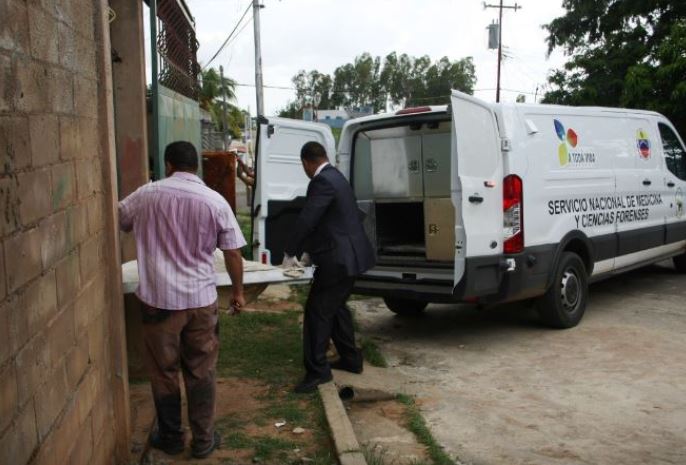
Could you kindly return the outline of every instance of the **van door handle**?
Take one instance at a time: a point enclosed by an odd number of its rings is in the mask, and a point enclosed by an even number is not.
[[[675,188],[675,183],[670,181],[667,183],[667,187],[673,188],[674,186]]]
[[[651,181],[647,179],[643,180],[642,184],[645,186],[647,186],[651,185]]]
[[[475,203],[478,204],[482,203],[484,199],[480,195],[476,194],[469,196],[468,199],[471,203]]]

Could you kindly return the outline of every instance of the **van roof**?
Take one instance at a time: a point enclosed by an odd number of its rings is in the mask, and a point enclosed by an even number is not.
[[[648,116],[663,116],[655,111],[621,108],[590,106],[572,106],[548,104],[539,104],[506,102],[504,103],[488,103],[496,110],[501,109],[507,111],[511,111],[516,110],[526,112],[561,113],[574,113],[575,111],[625,114],[639,114]],[[402,113],[395,112],[389,113],[380,113],[348,120],[343,127],[365,122],[383,120],[392,120],[406,118],[412,118],[412,116],[441,113],[445,113],[448,109],[448,105],[431,105],[433,106],[416,107],[400,110]]]

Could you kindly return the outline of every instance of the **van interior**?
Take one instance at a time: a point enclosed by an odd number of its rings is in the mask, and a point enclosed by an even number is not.
[[[352,185],[361,207],[367,214],[365,228],[376,249],[378,264],[392,264],[425,262],[439,266],[451,264],[454,259],[454,208],[451,201],[451,133],[450,120],[416,120],[400,125],[373,128],[359,131],[355,136],[352,157]]]

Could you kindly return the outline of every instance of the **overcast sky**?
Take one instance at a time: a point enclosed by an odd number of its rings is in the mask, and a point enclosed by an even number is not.
[[[497,9],[484,9],[482,1],[472,0],[262,0],[264,7],[260,13],[264,82],[266,86],[292,87],[291,78],[301,69],[318,71],[331,74],[337,66],[350,62],[359,54],[366,52],[383,57],[393,51],[416,56],[429,55],[434,61],[446,55],[453,60],[473,56],[477,77],[475,96],[495,102],[497,51],[487,49],[487,25],[497,18]],[[562,15],[561,0],[522,0],[516,2],[523,7],[519,11],[504,10],[503,43],[509,56],[503,63],[502,84],[501,100],[513,102],[519,93],[525,93],[529,103],[533,101],[537,86],[540,94],[549,70],[560,66],[565,59],[557,50],[547,59],[546,33],[541,26]],[[252,0],[185,0],[196,20],[197,37],[200,43],[198,59],[203,66],[217,50]],[[242,84],[254,85],[254,47],[252,20],[211,65],[217,67],[222,63],[226,74]],[[265,109],[267,114],[274,114],[294,98],[294,90],[266,88],[265,93]],[[237,87],[237,105],[255,112],[256,107],[254,87]],[[251,8],[244,23],[253,15]],[[505,5],[513,5],[514,1],[505,0]]]

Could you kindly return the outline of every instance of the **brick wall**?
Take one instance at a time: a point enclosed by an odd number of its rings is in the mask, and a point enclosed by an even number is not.
[[[97,464],[114,462],[118,443],[125,442],[127,414],[122,413],[121,385],[126,381],[125,368],[121,369],[120,335],[117,330],[122,317],[114,221],[111,119],[109,46],[103,0],[0,0],[0,229],[0,464]]]

